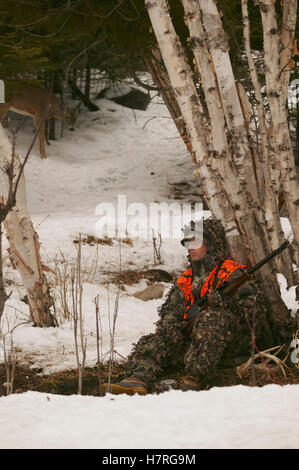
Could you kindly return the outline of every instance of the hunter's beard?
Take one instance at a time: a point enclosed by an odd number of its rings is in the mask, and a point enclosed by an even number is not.
[[[211,270],[220,262],[220,257],[216,255],[215,256],[215,251],[211,253],[212,250],[208,250],[205,256],[205,257],[200,260],[194,261],[190,257],[192,269],[192,273],[197,276],[199,276],[204,275],[202,274],[208,275]]]
[[[198,276],[202,274],[203,274],[203,260],[201,260],[193,261],[191,258],[192,271],[193,275]]]

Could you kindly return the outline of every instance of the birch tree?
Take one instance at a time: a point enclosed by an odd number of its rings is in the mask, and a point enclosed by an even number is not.
[[[56,322],[51,312],[52,301],[47,283],[42,269],[42,265],[39,252],[39,245],[38,236],[33,227],[27,207],[24,175],[22,171],[18,184],[15,200],[15,204],[8,213],[4,221],[4,225],[9,245],[9,255],[13,267],[18,270],[21,276],[27,295],[31,318],[35,325],[39,327],[45,327],[56,326]],[[20,159],[14,151],[5,131],[0,123],[0,194],[3,202],[7,201],[9,188],[9,180],[5,168],[9,167],[13,157],[13,178],[15,179],[19,172],[21,165]]]
[[[271,307],[269,311],[273,341],[282,341],[289,335],[288,326],[291,322],[290,315],[281,297],[276,275],[279,271],[286,277],[289,287],[298,282],[298,271],[293,270],[292,264],[298,265],[299,226],[298,222],[299,190],[287,121],[286,104],[290,65],[294,48],[294,39],[298,0],[283,0],[283,30],[278,31],[274,2],[270,0],[254,1],[260,12],[263,31],[263,50],[266,96],[263,94],[250,44],[250,20],[248,14],[247,0],[240,0],[243,21],[244,51],[247,57],[248,71],[247,79],[254,102],[252,106],[243,84],[236,80],[229,52],[228,36],[223,28],[222,15],[216,0],[181,0],[185,22],[189,30],[188,47],[193,55],[191,59],[175,29],[167,0],[144,0],[163,63],[164,75],[158,73],[149,60],[148,67],[158,85],[157,75],[163,78],[161,84],[169,83],[175,104],[170,107],[171,95],[163,96],[179,131],[192,155],[195,166],[194,173],[200,179],[204,200],[214,216],[222,220],[231,257],[251,266],[275,249],[284,241],[279,212],[279,195],[283,195],[288,218],[293,230],[294,240],[291,248],[284,251],[280,258],[265,266],[257,275]],[[257,133],[253,131],[252,122],[253,117],[257,125]],[[152,57],[158,56],[155,50]]]

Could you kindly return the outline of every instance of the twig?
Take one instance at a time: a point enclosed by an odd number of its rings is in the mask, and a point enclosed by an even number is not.
[[[100,320],[99,313],[99,295],[97,295],[94,301],[95,302],[96,316],[96,327],[97,347],[97,358],[98,374],[98,378],[99,386],[100,396],[103,396],[102,384],[101,377],[101,369],[100,350],[99,345],[100,339],[99,324]],[[101,341],[102,339],[102,334],[101,336]]]
[[[254,303],[252,307],[253,308],[253,312],[252,327],[250,324],[251,334],[251,359],[252,357],[251,366],[251,372],[252,382],[253,386],[256,386],[255,366],[254,357],[254,353],[255,349],[254,346],[255,338],[256,314],[256,306]],[[247,309],[245,312],[247,322],[249,325],[249,318],[248,320]]]
[[[151,121],[155,119],[160,118],[171,119],[171,117],[164,116],[160,116],[156,115],[158,116],[154,116],[147,120],[142,127],[143,131],[144,130],[147,124]]]
[[[98,262],[98,251],[99,245],[100,244],[96,243],[96,250],[92,263],[89,273],[86,279],[86,282],[90,282],[92,283],[94,279],[96,273]],[[92,276],[90,280],[90,278],[91,274]]]
[[[86,338],[84,339],[83,323],[82,300],[82,295],[83,291],[81,273],[81,234],[79,234],[79,240],[77,248],[77,258],[76,269],[73,269],[72,274],[72,289],[73,309],[74,327],[74,331],[75,351],[78,369],[78,394],[82,394],[83,372],[85,365],[87,342]],[[79,332],[80,336],[82,360],[80,361],[79,353],[78,336],[78,322],[79,324]]]
[[[8,333],[4,334],[2,332],[1,325],[0,328],[0,336],[2,340],[2,347],[3,351],[4,361],[6,372],[6,384],[2,384],[6,386],[6,392],[7,396],[13,393],[14,375],[15,371],[15,367],[18,359],[17,355],[17,351],[14,346],[13,341],[12,331],[10,329],[9,321],[7,317]],[[9,332],[10,336],[10,349],[7,353],[6,346],[6,336]]]
[[[114,357],[114,346],[115,336],[116,322],[118,313],[119,305],[120,289],[121,283],[120,285],[121,273],[121,240],[120,238],[118,239],[119,245],[119,261],[118,284],[118,289],[116,295],[114,308],[113,323],[112,330],[111,332],[110,321],[110,308],[109,311],[109,319],[110,341],[110,354],[109,363],[108,382],[108,386],[107,391],[109,392],[110,391],[110,387],[113,367]],[[109,297],[108,300],[109,302]]]
[[[126,357],[122,356],[116,349],[114,349],[114,353],[121,357],[122,359],[126,360]]]
[[[152,230],[152,237],[154,253],[154,265],[161,264],[162,261],[161,256],[161,251],[162,241],[162,237],[160,232],[158,233],[159,241],[159,245],[157,245],[157,241],[156,243],[157,238],[153,229]]]

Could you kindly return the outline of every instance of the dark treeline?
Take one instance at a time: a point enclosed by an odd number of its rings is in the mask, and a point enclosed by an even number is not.
[[[83,76],[82,95],[72,87],[72,97],[82,99],[90,97],[90,82],[105,77],[115,81],[128,77],[134,78],[135,71],[147,70],[146,59],[150,54],[156,42],[143,0],[0,0],[0,78],[4,80],[6,85],[6,98],[9,99],[11,91],[25,81],[48,87],[52,86],[55,92],[62,94],[62,81],[71,87]],[[225,30],[229,36],[230,52],[235,75],[241,82],[249,92],[251,86],[245,81],[247,64],[243,51],[243,30],[240,0],[218,0],[223,13],[222,18]],[[259,8],[249,1],[249,10],[251,26],[251,47],[257,51],[256,60],[260,60],[257,53],[263,49],[262,30]],[[176,30],[186,48],[187,54],[191,54],[187,39],[188,31],[183,19],[181,2],[177,0],[169,0],[170,10]],[[298,106],[290,109],[290,121],[297,128],[298,116]],[[276,1],[277,19],[280,28],[282,18],[282,6],[280,1]],[[293,66],[290,82],[298,77],[298,67]],[[262,58],[260,61],[260,82],[264,83]],[[196,80],[196,69],[194,73]]]

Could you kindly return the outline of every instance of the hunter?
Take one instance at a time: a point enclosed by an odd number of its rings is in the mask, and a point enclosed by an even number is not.
[[[110,393],[115,394],[125,393],[131,395],[135,393],[142,395],[154,390],[154,385],[168,370],[183,369],[185,374],[180,387],[182,391],[193,390],[201,390],[208,379],[212,378],[216,368],[222,365],[235,366],[250,357],[251,335],[248,323],[252,321],[252,311],[256,309],[256,318],[255,333],[257,341],[262,338],[263,326],[267,320],[267,307],[255,280],[246,281],[233,295],[225,297],[213,289],[224,281],[234,281],[247,267],[229,259],[225,240],[224,231],[220,222],[212,219],[204,219],[203,224],[203,236],[197,236],[195,223],[184,230],[184,238],[180,241],[188,251],[189,266],[171,289],[164,303],[160,308],[155,333],[143,336],[133,348],[126,363],[126,376],[122,381],[110,384]],[[186,326],[186,314],[196,299],[201,298],[208,294],[208,303],[196,317],[189,335],[184,334]],[[107,391],[108,384],[103,384],[103,392]]]

